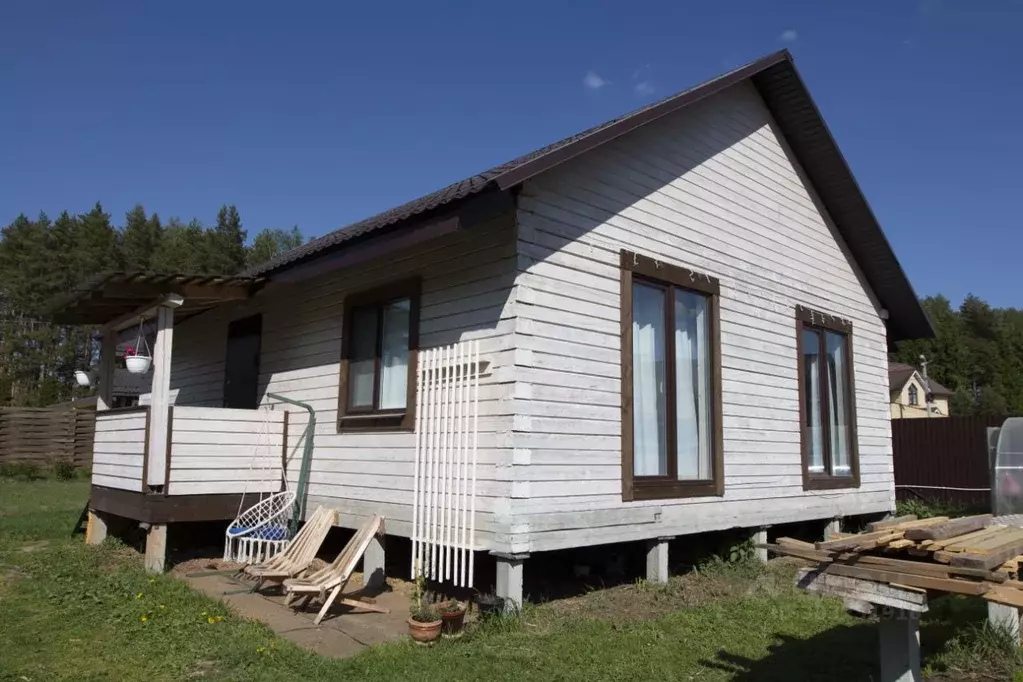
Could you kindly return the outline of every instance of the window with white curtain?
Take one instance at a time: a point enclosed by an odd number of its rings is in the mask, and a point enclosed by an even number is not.
[[[720,396],[717,384],[720,370],[717,336],[717,279],[629,252],[622,253],[623,334],[623,494],[626,499],[649,499],[695,495],[722,494],[721,477]]]
[[[345,320],[342,339],[342,377],[339,410],[339,428],[404,428],[411,423],[414,390],[413,367],[418,305],[418,282],[406,282],[351,296],[345,302]]]
[[[801,431],[804,471],[804,488],[858,487],[858,471],[855,430],[855,415],[851,344],[852,324],[840,317],[798,306],[797,311]]]

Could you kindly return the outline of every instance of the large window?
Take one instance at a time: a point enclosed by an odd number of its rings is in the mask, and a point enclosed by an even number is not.
[[[919,399],[918,390],[916,385],[911,384],[908,391],[908,397],[909,405],[914,406],[919,406]]]
[[[394,429],[411,429],[414,422],[415,354],[418,343],[418,310],[419,288],[418,281],[409,281],[350,296],[345,300],[339,405],[339,430]]]
[[[623,499],[630,500],[723,494],[719,339],[717,301],[719,282],[714,278],[629,252],[622,251],[622,405]]]
[[[801,437],[804,489],[855,487],[859,485],[852,361],[851,323],[838,317],[798,306],[796,311],[800,407],[801,411]]]

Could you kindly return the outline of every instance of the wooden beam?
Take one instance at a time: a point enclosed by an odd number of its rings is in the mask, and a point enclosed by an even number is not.
[[[1019,555],[1023,550],[1023,541],[1017,541],[1012,544],[1006,545],[999,549],[988,554],[955,554],[950,557],[950,563],[954,566],[991,569],[999,566],[1009,559]]]
[[[937,526],[910,529],[906,531],[906,538],[917,541],[924,540],[939,540],[954,537],[982,529],[993,518],[991,514],[981,515],[954,519]]]
[[[116,318],[105,325],[108,328],[119,331],[138,323],[141,317],[155,317],[161,307],[178,308],[184,303],[184,297],[172,293],[155,297],[152,301],[142,305],[135,309]]]
[[[999,586],[989,591],[983,595],[983,599],[993,602],[1009,605],[1018,608],[1023,608],[1023,591],[1009,587]]]
[[[825,594],[918,613],[926,612],[928,608],[926,595],[918,592],[858,578],[846,576],[841,576],[812,569],[801,569],[797,575],[796,584],[799,588],[820,594]]]

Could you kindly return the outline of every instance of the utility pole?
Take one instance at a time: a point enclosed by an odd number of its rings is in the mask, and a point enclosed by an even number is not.
[[[925,391],[925,400],[926,414],[927,418],[932,418],[932,395],[930,387],[927,368],[928,362],[925,355],[921,354],[919,357],[921,365],[921,369]]]

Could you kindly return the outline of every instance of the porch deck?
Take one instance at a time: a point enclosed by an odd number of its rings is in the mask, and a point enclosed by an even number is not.
[[[242,496],[280,491],[285,470],[288,411],[174,406],[166,408],[166,438],[157,443],[151,425],[154,407],[144,406],[103,411],[97,414],[92,483],[92,509],[151,523],[232,519]]]

